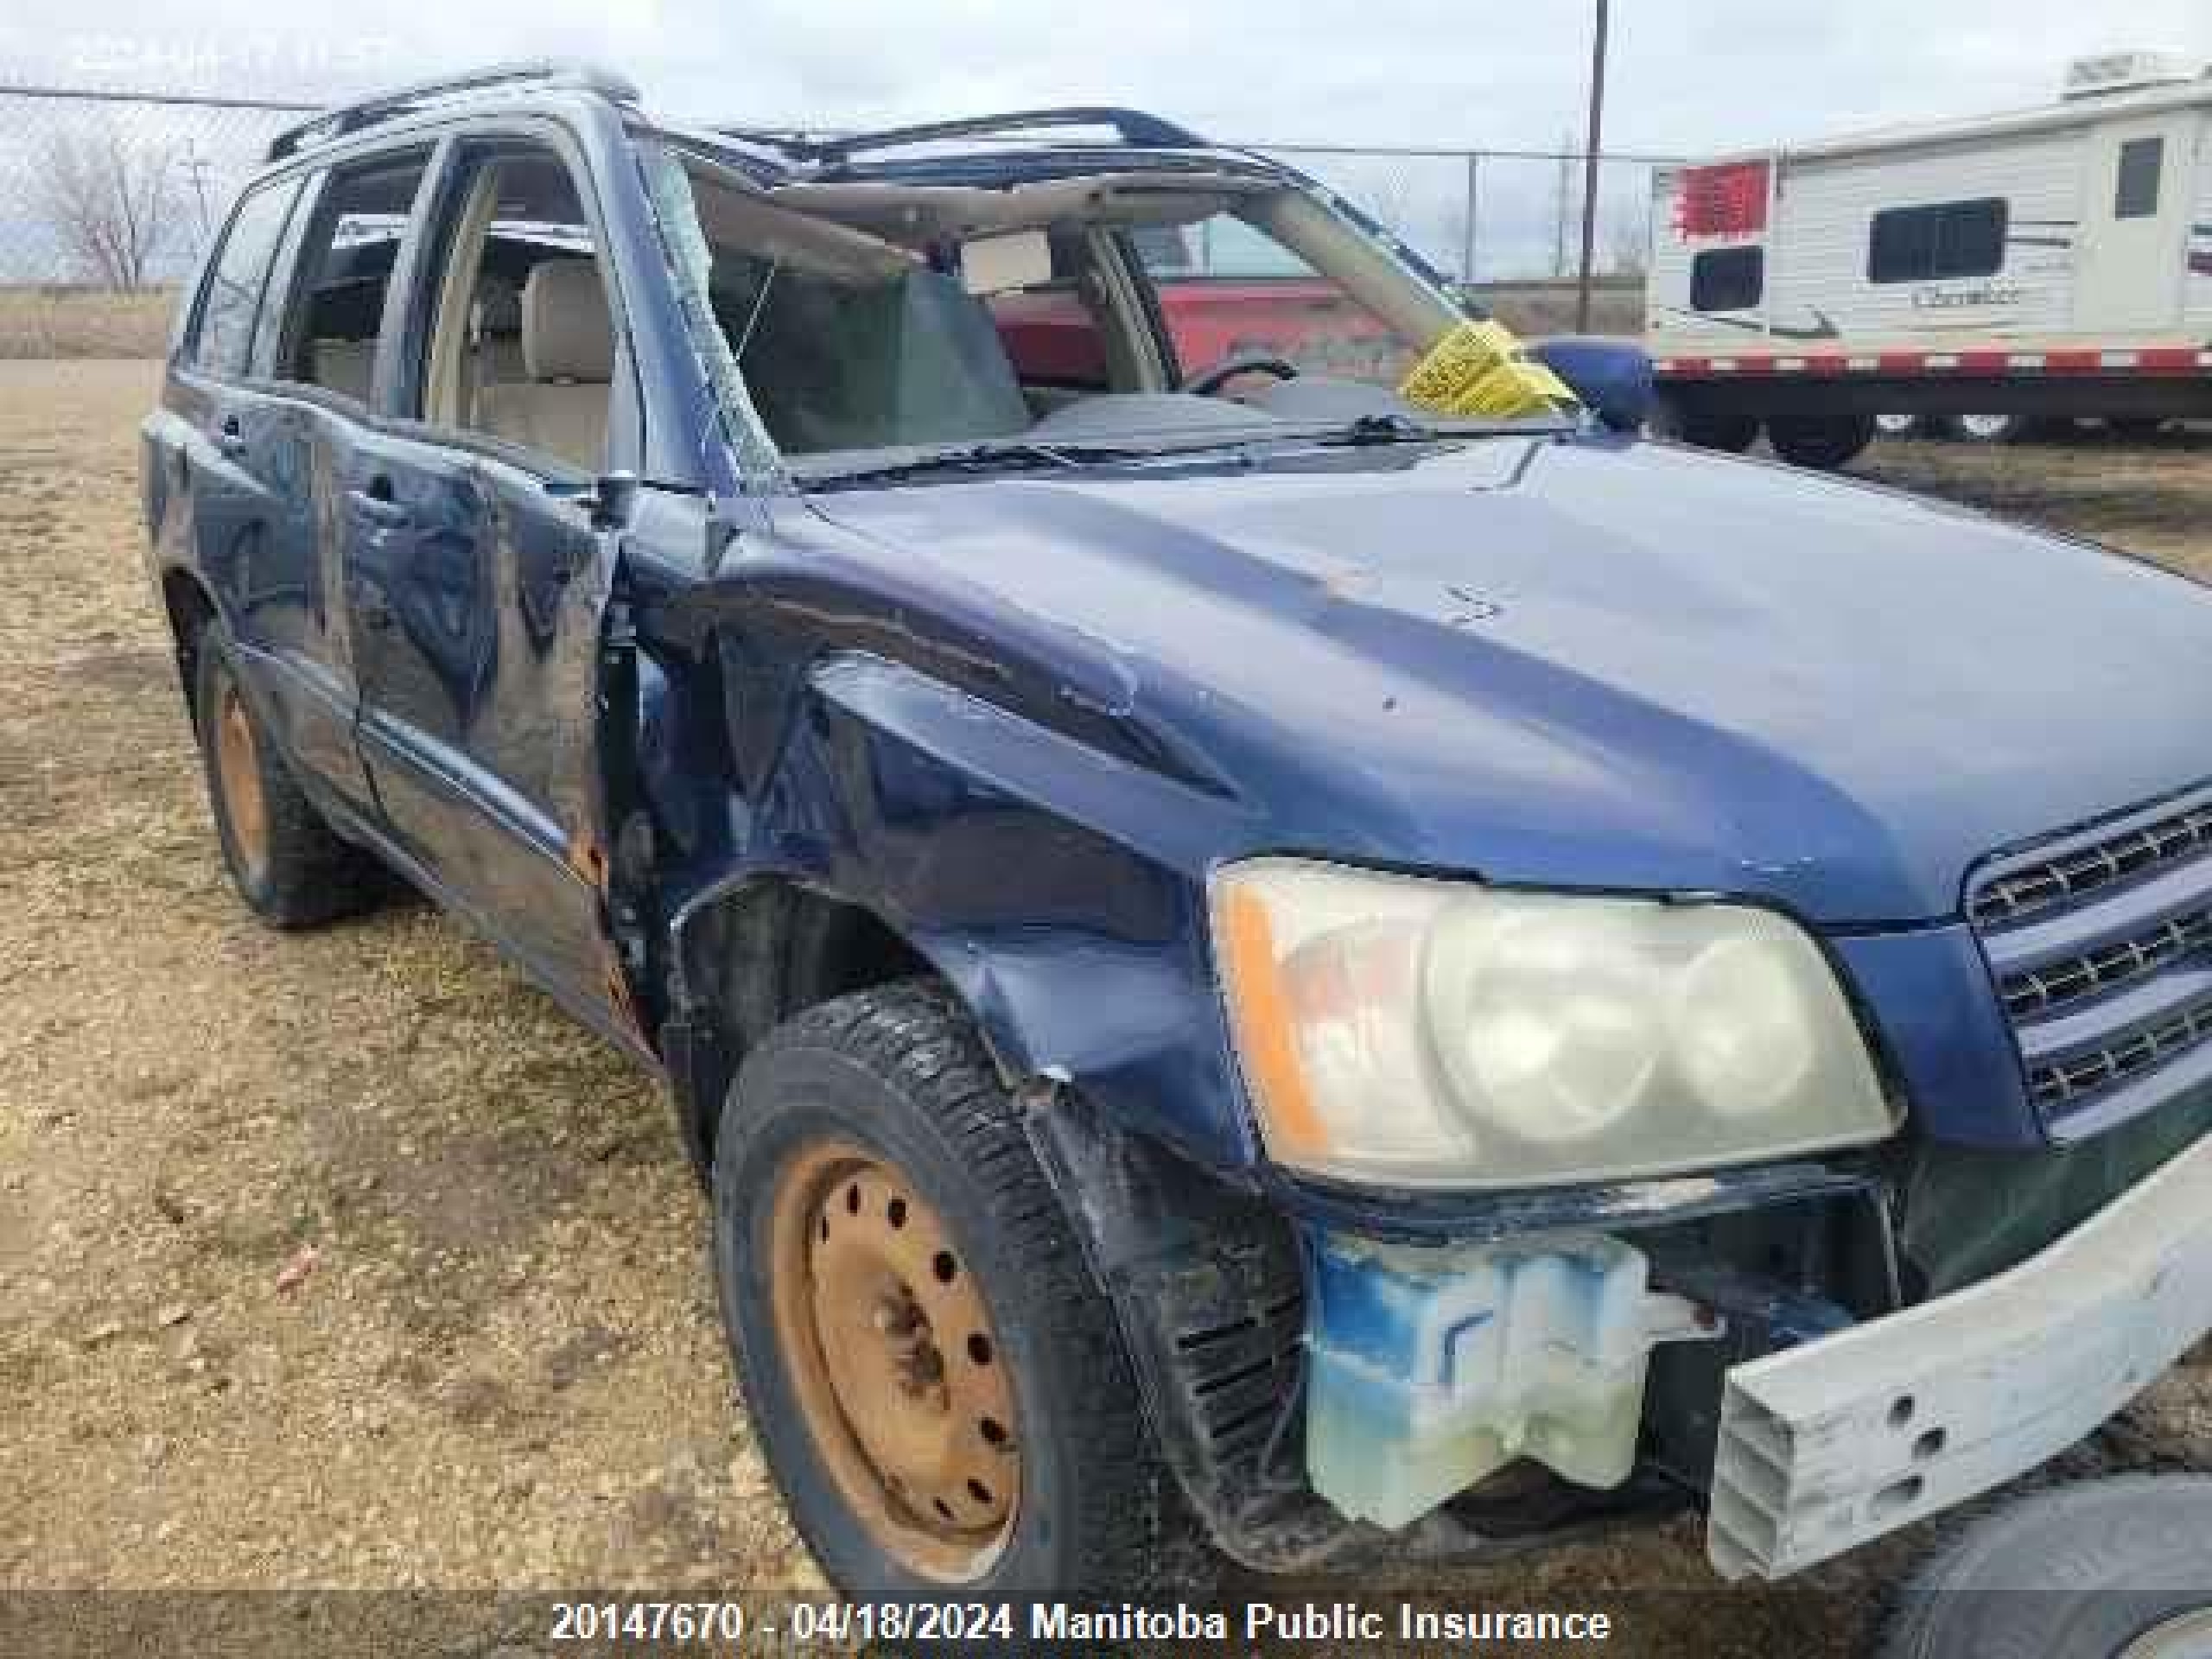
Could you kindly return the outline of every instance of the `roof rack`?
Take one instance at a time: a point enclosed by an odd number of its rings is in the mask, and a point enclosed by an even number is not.
[[[1048,129],[1097,126],[1111,128],[1122,143],[1131,148],[1205,148],[1207,142],[1192,130],[1166,119],[1132,109],[1103,105],[1045,108],[855,133],[811,135],[733,125],[717,128],[721,134],[772,146],[815,162],[843,162],[857,154],[912,147],[942,141],[997,137]]]
[[[295,154],[310,143],[327,142],[440,101],[499,88],[527,86],[591,92],[619,103],[638,103],[639,92],[627,79],[588,64],[573,60],[545,60],[499,64],[464,74],[432,79],[397,88],[352,104],[327,110],[277,134],[269,145],[266,159],[272,162]]]

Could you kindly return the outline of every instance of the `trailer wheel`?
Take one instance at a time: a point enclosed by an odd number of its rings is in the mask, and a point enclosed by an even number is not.
[[[1923,422],[1920,415],[1906,413],[1890,413],[1875,416],[1876,435],[1883,440],[1907,440],[1923,435]]]
[[[1757,415],[1673,396],[1662,396],[1657,402],[1650,425],[1656,435],[1700,448],[1739,454],[1749,448],[1759,435],[1760,423]]]
[[[2212,1637],[2212,1477],[2126,1475],[2043,1491],[1981,1516],[1913,1578],[1898,1603],[1880,1649],[1883,1659],[1978,1659],[1981,1656],[2036,1654],[2044,1659],[2182,1659],[2203,1653]]]
[[[2164,429],[2167,421],[2162,416],[2117,416],[2107,418],[2106,425],[2110,436],[2126,443],[2144,443],[2155,439]]]
[[[1984,444],[2007,444],[2023,442],[2034,432],[2036,423],[2025,416],[2005,414],[1970,414],[1950,416],[1946,428],[1948,435],[1961,442]]]
[[[1873,439],[1876,418],[1870,415],[1848,416],[1773,417],[1767,422],[1768,439],[1777,456],[1795,465],[1824,470],[1839,469],[1858,456]]]

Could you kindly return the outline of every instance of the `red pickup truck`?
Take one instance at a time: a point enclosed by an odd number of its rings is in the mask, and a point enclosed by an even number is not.
[[[1265,272],[1205,250],[1192,251],[1177,232],[1145,231],[1136,235],[1137,253],[1151,277],[1161,321],[1184,375],[1195,374],[1235,356],[1277,355],[1306,371],[1395,385],[1410,365],[1391,329],[1331,280],[1309,272]],[[1071,282],[995,295],[988,302],[1023,385],[1075,390],[1103,390],[1112,380],[1094,308]]]

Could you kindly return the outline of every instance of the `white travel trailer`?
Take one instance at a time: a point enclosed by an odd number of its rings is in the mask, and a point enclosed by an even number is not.
[[[2168,54],[2127,52],[2074,63],[2061,101],[2047,107],[1725,157],[1656,174],[1647,327],[1668,426],[1693,442],[1739,450],[1764,428],[1779,454],[1807,464],[1840,466],[1866,444],[1877,413],[2096,416],[2123,423],[2212,413],[2212,75]]]

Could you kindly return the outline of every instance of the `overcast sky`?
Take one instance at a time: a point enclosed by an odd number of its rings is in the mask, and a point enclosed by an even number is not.
[[[58,78],[313,97],[504,57],[579,53],[628,70],[663,111],[693,117],[834,126],[1062,102],[1110,101],[1145,105],[1230,140],[1522,147],[1554,146],[1580,132],[1592,4],[1585,0],[451,0],[435,6],[385,9],[357,0],[70,0],[66,23],[0,24],[0,81]],[[2212,0],[1615,0],[1607,148],[1692,155],[1912,118],[1946,117],[2049,101],[2069,57],[2115,47],[2169,47],[2212,60]],[[1510,219],[1550,189],[1545,168],[1500,169],[1497,213]],[[1411,193],[1440,199],[1452,169],[1422,171]]]
[[[1591,5],[1581,0],[456,0],[434,6],[383,8],[358,0],[74,0],[37,27],[0,23],[0,71],[190,67],[193,79],[269,95],[360,79],[363,69],[403,76],[499,57],[580,51],[626,67],[665,108],[734,118],[839,124],[1060,101],[1135,102],[1236,139],[1541,145],[1579,126]],[[1775,0],[1616,0],[1611,131],[1622,147],[1697,152],[1903,118],[1936,117],[2044,100],[2068,57],[2113,46],[2171,46],[2212,58],[2212,3],[2195,0],[1855,0],[1836,5]]]

